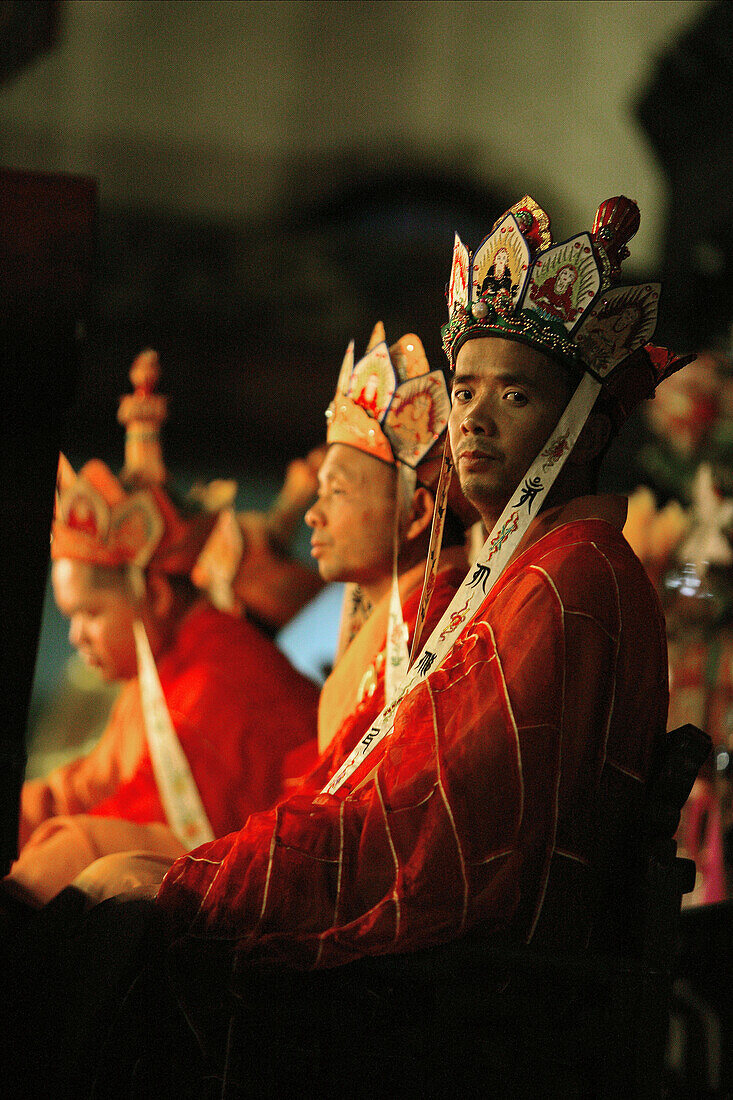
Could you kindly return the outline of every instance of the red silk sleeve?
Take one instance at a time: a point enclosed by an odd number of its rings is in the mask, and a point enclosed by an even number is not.
[[[600,777],[607,765],[619,766],[630,783],[639,783],[648,758],[648,744],[665,706],[658,615],[645,614],[644,599],[625,632],[626,594],[620,593],[615,567],[594,546],[513,573],[437,669],[401,702],[389,748],[371,784],[343,801],[292,797],[271,813],[253,816],[243,830],[177,861],[163,883],[158,900],[180,932],[232,937],[246,957],[278,959],[300,967],[334,965],[364,954],[406,950],[444,941],[481,922],[488,931],[509,929],[526,940],[535,928],[551,877],[586,870],[598,821]],[[648,719],[642,736],[623,733],[630,710]]]

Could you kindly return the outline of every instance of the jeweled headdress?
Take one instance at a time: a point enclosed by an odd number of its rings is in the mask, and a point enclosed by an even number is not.
[[[236,512],[231,508],[224,509],[192,572],[193,583],[206,590],[214,606],[237,615],[245,613],[272,630],[280,630],[323,587],[318,574],[305,566],[290,553],[289,547],[306,511],[316,494],[318,472],[326,448],[320,447],[289,464],[282,489],[267,512]]]
[[[234,483],[217,483],[221,492],[208,491],[208,501],[215,507],[188,506],[175,502],[164,486],[166,475],[160,448],[160,427],[167,414],[166,397],[153,392],[159,375],[158,355],[148,350],[137,357],[129,374],[135,391],[120,400],[119,419],[126,427],[125,464],[119,480],[100,459],[89,460],[77,475],[64,455],[60,456],[51,549],[52,559],[68,558],[114,568],[130,566],[142,569],[150,567],[169,574],[189,575],[213,527],[218,509],[232,501]]]
[[[491,232],[472,257],[456,234],[450,279],[447,291],[449,319],[443,330],[443,346],[452,367],[465,340],[482,336],[499,336],[523,342],[581,372],[588,371],[604,384],[604,390],[612,398],[617,426],[640,400],[653,395],[656,385],[683,364],[661,349],[645,348],[656,327],[660,284],[618,285],[621,264],[628,254],[627,244],[638,229],[640,219],[637,204],[621,195],[600,204],[590,233],[585,232],[558,244],[552,242],[549,216],[527,195],[498,219]],[[623,367],[630,362],[630,373]]]

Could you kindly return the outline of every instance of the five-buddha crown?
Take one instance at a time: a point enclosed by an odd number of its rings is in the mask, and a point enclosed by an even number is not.
[[[626,245],[638,229],[640,218],[637,204],[623,195],[605,200],[599,207],[590,233],[585,232],[556,245],[552,241],[549,217],[530,196],[525,196],[496,221],[491,232],[472,257],[456,234],[450,279],[447,290],[449,320],[443,327],[443,346],[452,367],[465,340],[485,336],[498,336],[523,342],[579,372],[588,371],[601,381],[612,406],[617,428],[641,399],[652,396],[657,384],[687,362],[648,344],[656,326],[660,284],[618,285],[621,262],[629,255]]]

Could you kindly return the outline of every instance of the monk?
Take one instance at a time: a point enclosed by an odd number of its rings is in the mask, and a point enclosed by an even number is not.
[[[592,297],[574,301],[563,332],[532,308],[529,291],[564,245],[552,247],[547,216],[529,199],[517,205],[495,231],[496,249],[509,232],[522,238],[526,268],[516,272],[524,307],[507,315],[494,309],[491,291],[474,303],[455,297],[444,343],[455,372],[449,427],[451,447],[462,490],[480,514],[490,539],[465,584],[424,648],[390,714],[372,724],[352,759],[330,775],[316,800],[292,796],[273,813],[253,815],[242,831],[177,861],[162,883],[156,902],[179,938],[177,958],[209,936],[230,938],[239,963],[275,961],[300,968],[334,966],[365,955],[425,948],[476,929],[514,941],[582,946],[590,933],[587,890],[595,873],[594,854],[611,809],[633,822],[656,738],[664,733],[668,697],[665,632],[658,602],[643,568],[621,535],[626,503],[595,493],[599,461],[612,433],[668,368],[666,355],[638,348],[635,360],[622,359],[603,387],[591,373],[599,325]],[[597,216],[593,249],[584,242],[588,283],[594,266],[596,291],[617,269],[635,207],[626,200],[608,200]],[[612,281],[601,298],[607,324],[633,295],[643,300],[648,317],[644,338],[654,329],[648,287],[618,289]],[[588,318],[587,328],[576,329],[578,309]],[[491,248],[483,248],[481,262],[490,263]],[[472,270],[459,251],[455,264]]]
[[[449,435],[461,487],[490,532],[482,552],[388,704],[315,796],[307,787],[268,812],[252,815],[243,829],[175,861],[154,901],[162,938],[147,949],[152,966],[165,950],[165,974],[137,984],[134,1017],[150,1021],[157,1007],[180,1005],[178,1051],[192,1051],[191,1026],[204,1049],[221,1022],[222,997],[245,990],[248,968],[264,964],[302,969],[332,967],[366,955],[410,951],[474,933],[503,941],[583,947],[591,928],[593,884],[603,875],[597,854],[604,836],[622,821],[632,828],[656,738],[664,734],[667,700],[666,650],[661,612],[647,576],[621,535],[624,504],[595,494],[598,464],[610,434],[676,364],[664,350],[642,345],[655,328],[657,288],[619,286],[620,263],[639,220],[635,205],[620,197],[601,204],[591,233],[553,246],[546,213],[526,196],[505,214],[474,257],[456,241],[444,345],[455,373]],[[632,299],[643,304],[645,322],[633,352],[595,374],[604,328]],[[533,306],[532,289],[558,269],[570,249],[581,273],[571,289],[567,316],[548,319]],[[161,1068],[148,1037],[139,1033],[124,1057],[111,1058],[116,1083],[140,1065]],[[480,290],[499,247],[507,247],[515,290],[509,298]],[[172,1080],[182,1063],[168,1058],[165,1069]]]
[[[46,903],[100,856],[132,848],[169,857],[182,854],[206,836],[211,839],[239,828],[251,812],[272,805],[282,789],[284,759],[292,749],[315,739],[318,688],[294,669],[269,639],[249,621],[216,610],[190,580],[190,574],[215,521],[215,513],[180,506],[158,480],[162,466],[156,431],[148,432],[141,450],[138,434],[129,427],[123,483],[99,461],[90,461],[77,477],[62,458],[52,544],[52,580],[56,602],[70,622],[69,641],[104,680],[124,682],[102,737],[90,754],[22,787],[18,857],[3,885],[3,894],[37,905]],[[141,692],[136,624],[141,625],[162,693],[160,700],[175,756],[156,756],[149,743],[151,705]],[[145,414],[163,399],[152,393],[158,362],[145,352],[132,368],[138,392],[129,397]]]

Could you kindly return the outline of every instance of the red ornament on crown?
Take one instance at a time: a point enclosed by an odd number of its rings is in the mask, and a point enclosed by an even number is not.
[[[635,201],[623,196],[616,196],[606,200],[599,206],[594,221],[591,235],[596,247],[604,252],[609,264],[608,277],[615,282],[620,276],[620,265],[630,254],[626,246],[638,230],[640,223],[640,215],[638,206]]]

